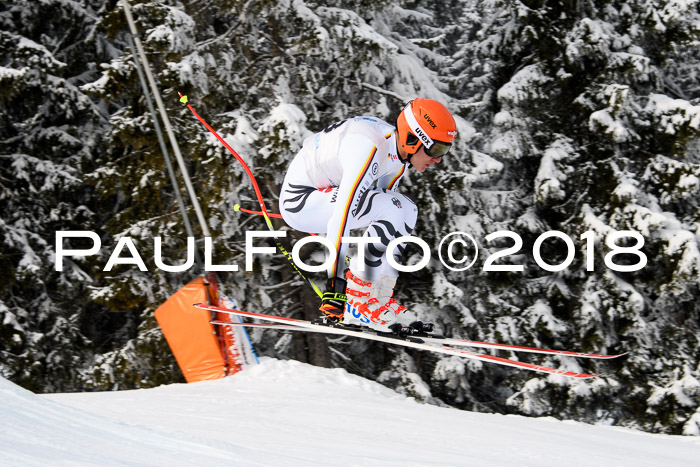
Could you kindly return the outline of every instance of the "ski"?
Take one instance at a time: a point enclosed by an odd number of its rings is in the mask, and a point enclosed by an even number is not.
[[[415,337],[411,336],[403,337],[397,335],[381,334],[367,331],[361,328],[357,330],[350,330],[346,328],[314,324],[309,321],[245,311],[227,309],[205,304],[195,304],[194,306],[201,309],[263,320],[284,325],[295,325],[300,327],[313,329],[317,332],[329,334],[353,336],[376,341],[401,345],[410,348],[424,350],[507,366],[543,373],[553,374],[582,379],[596,377],[600,374],[588,374],[554,368],[478,353],[468,350],[451,347],[447,345],[438,345],[425,342],[422,337]]]
[[[556,355],[580,358],[608,360],[620,357],[628,354],[628,352],[617,354],[600,354],[561,350],[531,347],[497,343],[474,341],[466,339],[461,339],[438,337],[440,338],[428,337],[424,341],[432,343],[442,343],[448,345],[491,349],[506,350],[516,352],[532,353]]]
[[[272,329],[288,331],[292,331],[315,332],[315,329],[307,328],[295,325],[291,325],[270,323],[260,323],[238,322],[231,322],[219,320],[211,320],[210,323],[216,325],[220,325],[224,326],[227,325],[248,327],[255,328]]]
[[[426,343],[451,346],[481,348],[512,351],[515,352],[534,353],[567,356],[571,357],[595,359],[614,359],[625,355],[629,352],[618,354],[599,354],[559,350],[505,344],[449,338],[431,334],[429,335],[419,335],[415,336]],[[290,324],[281,324],[259,323],[231,322],[212,320],[211,323],[217,325],[234,325],[257,328],[261,328],[291,331],[297,331],[316,332],[316,329]],[[364,332],[372,333],[371,329],[365,329]],[[344,329],[355,330],[346,327],[338,326]]]

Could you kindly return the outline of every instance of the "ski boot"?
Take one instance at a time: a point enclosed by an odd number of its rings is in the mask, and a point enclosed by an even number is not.
[[[411,335],[430,332],[434,329],[432,324],[418,321],[416,315],[403,306],[399,305],[392,297],[397,278],[381,275],[378,280],[371,282],[365,281],[348,270],[346,274],[347,284],[348,306],[342,324],[360,326],[366,326],[378,332],[389,332],[401,335]]]
[[[346,273],[346,281],[349,285],[347,289],[347,293],[348,299],[344,317],[342,321],[344,325],[356,327],[369,327],[376,330],[386,331],[389,328],[383,326],[388,323],[385,323],[378,318],[379,301],[377,297],[378,285],[361,279],[348,270]],[[387,324],[393,324],[393,320],[392,322]]]

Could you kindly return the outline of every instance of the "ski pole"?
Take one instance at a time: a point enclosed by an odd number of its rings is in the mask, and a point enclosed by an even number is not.
[[[270,215],[267,211],[264,200],[257,182],[249,167],[237,152],[208,124],[193,108],[188,102],[188,97],[179,93],[180,98],[180,102],[187,105],[188,108],[197,119],[216,137],[237,160],[242,165],[252,184],[261,209],[261,213],[270,231],[274,233],[274,228],[270,219]],[[290,253],[288,253],[279,240],[274,234],[273,239],[277,247],[290,263],[295,271],[312,287],[319,297],[322,297],[323,293],[301,270],[295,263]]]
[[[256,211],[243,208],[238,204],[235,204],[233,207],[234,211],[238,212],[238,211],[254,215],[263,215],[265,214],[261,211]],[[268,216],[276,218],[283,219],[282,215],[274,213],[268,213],[267,212]],[[318,236],[318,234],[311,232],[308,233],[312,236]]]
[[[256,211],[243,208],[238,204],[235,204],[233,207],[234,211],[238,212],[239,211],[249,214],[258,215],[264,215],[265,213],[261,211]],[[276,218],[282,219],[282,216],[280,214],[272,213],[267,213],[268,216]]]

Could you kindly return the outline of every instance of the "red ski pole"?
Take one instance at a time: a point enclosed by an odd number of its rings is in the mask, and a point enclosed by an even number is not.
[[[180,102],[184,103],[196,118],[221,142],[243,167],[253,186],[261,209],[260,214],[262,214],[270,231],[274,232],[274,228],[271,221],[270,215],[267,211],[262,195],[257,182],[249,167],[237,152],[209,125],[193,108],[188,102],[188,97],[178,93],[180,97]],[[323,295],[322,291],[302,272],[294,262],[291,254],[286,251],[277,237],[273,236],[275,242],[277,247],[289,261],[292,266],[306,282],[310,284],[319,297]]]

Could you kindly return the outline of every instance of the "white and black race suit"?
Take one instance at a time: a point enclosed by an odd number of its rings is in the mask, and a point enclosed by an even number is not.
[[[407,167],[397,155],[395,128],[382,120],[370,117],[354,117],[334,124],[305,140],[302,148],[292,161],[284,180],[280,197],[281,214],[289,226],[300,231],[324,234],[335,247],[336,257],[328,272],[330,277],[343,275],[348,244],[340,241],[343,236],[348,237],[352,229],[367,228],[363,236],[379,237],[381,241],[364,247],[365,261],[362,276],[365,280],[374,280],[381,274],[397,277],[399,273],[387,263],[385,255],[388,243],[393,239],[410,234],[416,223],[417,207],[409,198],[395,191]],[[397,261],[406,246],[402,243],[393,252]],[[356,271],[360,266],[353,261],[352,270]]]

